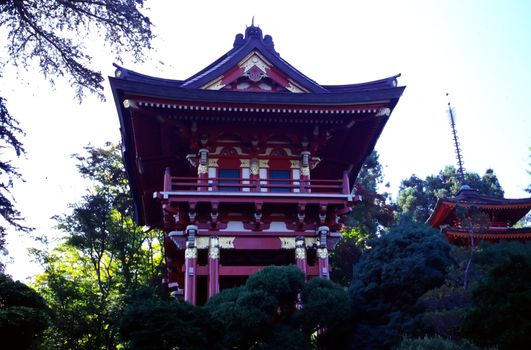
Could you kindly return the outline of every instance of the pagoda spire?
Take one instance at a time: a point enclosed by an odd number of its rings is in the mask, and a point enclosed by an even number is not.
[[[460,147],[460,143],[458,138],[457,133],[455,122],[455,111],[450,102],[448,102],[448,115],[450,120],[450,124],[453,138],[457,163],[458,169],[458,177],[461,184],[463,186],[465,181],[464,174],[465,170],[464,169],[464,165],[461,148]],[[446,94],[447,98],[449,95],[447,92]]]

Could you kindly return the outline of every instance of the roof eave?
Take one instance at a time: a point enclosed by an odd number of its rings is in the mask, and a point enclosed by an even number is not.
[[[125,93],[142,95],[157,98],[201,102],[238,103],[285,104],[318,105],[345,105],[350,104],[388,101],[392,101],[393,107],[395,106],[406,87],[396,87],[379,90],[356,91],[333,93],[270,93],[223,91],[192,89],[177,87],[168,88],[166,84],[156,84],[156,82],[136,81],[117,78],[109,77],[112,89]]]

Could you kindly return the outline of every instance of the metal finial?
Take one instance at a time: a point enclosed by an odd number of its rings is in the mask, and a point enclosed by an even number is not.
[[[254,17],[253,15],[252,20],[251,27],[254,27]]]
[[[454,110],[451,106],[451,104],[448,100],[448,113],[450,120],[450,124],[453,137],[457,163],[458,169],[458,176],[462,186],[465,180],[464,175],[464,164],[462,156],[462,152],[460,148],[460,144],[457,136],[457,132],[455,122]],[[446,94],[447,98],[449,95],[447,92]]]

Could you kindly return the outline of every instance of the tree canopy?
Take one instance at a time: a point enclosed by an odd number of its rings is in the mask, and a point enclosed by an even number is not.
[[[159,285],[161,280],[162,247],[156,230],[149,230],[138,226],[134,223],[131,197],[122,162],[119,145],[108,144],[103,147],[88,146],[83,154],[76,155],[79,173],[92,184],[80,201],[71,206],[72,212],[56,217],[59,227],[66,235],[62,243],[49,252],[37,252],[37,256],[45,268],[45,273],[36,277],[36,288],[46,299],[50,307],[53,323],[45,339],[46,346],[52,349],[92,349],[111,348],[118,344],[117,330],[125,299],[132,293],[138,290]]]
[[[49,321],[46,304],[43,298],[32,289],[21,282],[13,281],[10,277],[0,273],[0,339],[2,339],[2,344],[7,348],[20,350],[29,349],[35,345],[48,325]]]
[[[303,273],[296,266],[269,266],[250,276],[245,284],[239,287],[224,290],[209,299],[206,305],[195,307],[183,302],[152,299],[145,299],[130,305],[122,318],[120,329],[121,335],[132,349],[171,349],[180,348],[209,349],[313,349],[350,349],[350,322],[351,314],[349,297],[345,290],[332,282],[318,278],[305,282]]]
[[[432,175],[428,176],[423,180],[414,175],[407,179],[403,180],[400,186],[397,203],[401,212],[411,214],[416,221],[425,222],[435,207],[438,198],[453,196],[457,194],[462,184],[460,182],[456,168],[452,166],[448,166],[436,175]],[[488,168],[483,176],[473,172],[465,172],[465,184],[479,191],[479,194],[495,197],[503,197],[504,192],[493,170]]]
[[[446,269],[454,263],[450,257],[450,246],[439,232],[423,224],[416,223],[404,216],[397,226],[391,228],[380,237],[369,242],[370,248],[363,253],[359,261],[354,267],[354,276],[349,291],[353,301],[355,330],[354,335],[355,344],[360,348],[388,348],[398,344],[403,333],[414,332],[416,328],[415,321],[419,311],[415,306],[418,298],[429,290],[440,286],[446,278]]]
[[[345,223],[346,227],[339,242],[331,255],[330,261],[332,266],[331,273],[332,280],[345,286],[350,284],[352,277],[352,266],[358,259],[362,251],[365,247],[367,240],[376,238],[379,233],[385,228],[391,226],[394,222],[395,211],[393,205],[388,203],[389,197],[387,193],[380,193],[379,186],[384,182],[382,167],[379,161],[379,154],[374,150],[366,159],[359,173],[354,186],[356,194],[362,196],[362,201],[353,206],[351,214],[349,214]]]
[[[531,341],[531,279],[531,245],[513,242],[488,246],[478,253],[477,263],[488,272],[473,290],[473,305],[466,317],[463,327],[463,335],[468,337],[481,346],[497,346],[501,349],[527,349]]]
[[[24,1],[14,0],[0,0],[0,27],[6,29],[6,56],[11,64],[25,69],[35,64],[43,75],[53,84],[55,77],[67,78],[79,97],[83,97],[85,90],[101,95],[103,78],[102,73],[90,67],[91,56],[86,49],[84,39],[93,37],[90,33],[97,33],[100,39],[109,45],[118,58],[126,51],[137,60],[141,59],[146,48],[150,48],[152,36],[150,19],[141,13],[144,4],[144,0],[108,0],[90,1],[28,0]]]
[[[88,92],[93,93],[103,98],[103,74],[91,65],[91,56],[87,47],[91,38],[98,37],[98,42],[107,44],[118,60],[127,52],[136,60],[141,60],[147,49],[151,48],[152,33],[150,20],[142,12],[144,0],[82,0],[70,1],[48,0],[0,0],[0,42],[5,43],[0,52],[0,79],[5,68],[10,65],[24,70],[33,69],[38,70],[52,85],[57,78],[68,80],[79,100]],[[2,86],[0,82],[0,148],[3,152],[0,160],[0,249],[4,244],[5,229],[9,226],[18,229],[28,229],[21,223],[22,218],[14,203],[14,198],[10,191],[15,179],[20,178],[20,174],[10,161],[25,152],[21,140],[24,134],[20,128],[16,118],[9,113],[7,101],[2,97]]]
[[[15,208],[11,191],[14,179],[20,179],[20,174],[8,158],[6,159],[2,157],[0,160],[0,221],[0,238],[0,250],[4,247],[5,241],[5,223],[17,229],[28,230],[21,222],[22,218],[20,212]],[[0,95],[0,148],[3,152],[12,153],[11,156],[19,156],[24,153],[24,147],[19,139],[23,134],[22,130],[19,128],[18,123],[9,113],[4,100]],[[0,262],[0,273],[3,269],[2,265]]]

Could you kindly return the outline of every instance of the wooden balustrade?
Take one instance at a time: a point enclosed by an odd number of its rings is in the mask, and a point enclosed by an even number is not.
[[[192,192],[201,191],[232,192],[256,192],[317,193],[340,194],[349,194],[350,190],[348,180],[348,176],[344,176],[343,179],[336,180],[320,179],[313,179],[309,180],[299,179],[272,179],[250,178],[225,178],[211,177],[207,178],[189,177],[170,177],[165,174],[164,191],[188,191]]]

